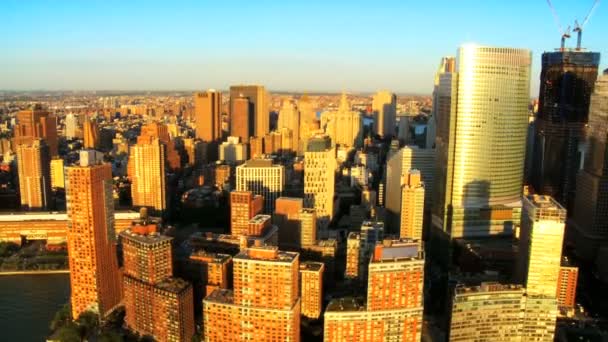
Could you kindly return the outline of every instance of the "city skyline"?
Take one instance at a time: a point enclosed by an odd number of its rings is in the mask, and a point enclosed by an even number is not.
[[[373,92],[380,89],[389,89],[400,94],[431,94],[432,77],[442,56],[456,54],[454,47],[469,42],[485,45],[526,48],[533,52],[530,96],[537,97],[540,78],[540,55],[559,46],[560,35],[546,1],[483,4],[465,0],[456,8],[440,1],[429,4],[411,4],[388,1],[379,4],[364,1],[324,3],[316,2],[279,4],[267,3],[257,7],[185,2],[170,5],[142,6],[138,2],[55,3],[36,1],[25,3],[8,1],[2,5],[8,14],[0,31],[0,42],[7,52],[0,57],[0,89],[7,90],[162,90],[227,89],[231,84],[248,83],[264,84],[270,91],[335,92],[344,89],[354,92]],[[601,5],[583,33],[583,47],[605,54],[601,36],[608,28],[606,12]],[[556,0],[554,4],[563,26],[574,25],[575,18],[581,22],[593,3]],[[459,25],[451,25],[447,35],[444,23],[452,22],[460,17]],[[576,36],[567,41],[567,46],[575,46]],[[604,61],[599,69],[608,67]]]

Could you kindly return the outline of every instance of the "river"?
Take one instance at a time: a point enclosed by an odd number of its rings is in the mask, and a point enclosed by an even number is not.
[[[30,342],[44,341],[49,332],[49,325],[54,315],[69,299],[70,288],[69,283],[69,274],[53,274],[49,275],[22,275],[0,276],[0,327],[1,341],[19,341]]]

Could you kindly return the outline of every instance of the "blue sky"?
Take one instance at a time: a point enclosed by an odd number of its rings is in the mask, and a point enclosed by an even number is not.
[[[247,1],[114,1],[46,1],[2,0],[0,4],[0,89],[75,89],[82,90],[105,89],[224,89],[234,83],[262,83],[272,90],[307,91],[372,91],[385,88],[401,93],[431,93],[434,71],[443,55],[455,55],[459,45],[470,42],[488,45],[528,48],[533,51],[532,94],[537,92],[541,52],[558,48],[560,35],[546,2],[542,0],[330,1],[251,0]],[[583,38],[583,46],[602,53],[602,69],[607,67],[608,53],[608,3],[599,6],[587,26]],[[584,18],[593,0],[553,0],[564,26]]]

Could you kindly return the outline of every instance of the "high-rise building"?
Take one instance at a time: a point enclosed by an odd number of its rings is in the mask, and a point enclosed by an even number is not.
[[[278,130],[284,129],[288,129],[291,133],[292,142],[291,146],[294,151],[297,151],[299,147],[300,137],[300,129],[299,127],[301,119],[300,118],[300,112],[298,108],[295,103],[291,100],[284,100],[282,106],[280,110],[279,115],[277,126]]]
[[[303,208],[303,198],[285,197],[279,197],[276,201],[275,210],[273,214],[273,223],[279,228],[279,246],[292,247],[300,247],[301,226],[301,222],[299,218],[299,214]]]
[[[74,113],[70,113],[65,116],[64,122],[65,126],[65,130],[64,134],[67,139],[73,139],[77,138],[82,137],[82,131],[80,126],[79,117],[79,116],[72,114]]]
[[[327,136],[318,135],[309,139],[306,148],[304,163],[304,185],[305,207],[315,209],[317,218],[318,228],[323,230],[327,228],[332,219],[337,208],[334,208],[335,180],[336,160],[336,153],[331,139]]]
[[[173,273],[171,243],[172,238],[161,234],[157,223],[143,218],[138,222],[134,222],[133,226],[120,233],[123,249],[124,263],[123,286],[124,290],[125,322],[128,328],[142,335],[148,335],[159,341],[189,341],[194,333],[194,314],[193,291],[191,284],[181,279],[172,277]]]
[[[260,213],[263,209],[264,201],[263,196],[259,195],[255,195],[250,191],[232,191],[230,194],[230,207],[231,212],[230,221],[231,235],[248,235],[249,227],[249,220]]]
[[[343,93],[341,98],[339,107],[337,111],[326,111],[321,114],[321,128],[323,128],[326,134],[329,135],[334,144],[348,148],[354,148],[362,145],[363,135],[363,124],[361,114],[357,111],[352,110],[345,93]]]
[[[247,145],[243,143],[239,142],[239,137],[231,136],[227,138],[227,141],[219,145],[219,160],[235,164],[243,162],[247,160]]]
[[[247,142],[250,136],[254,136],[261,137],[268,133],[270,129],[269,100],[269,96],[265,89],[265,87],[261,85],[236,85],[230,87],[230,112],[232,117],[237,110],[235,100],[239,98],[245,98],[249,100],[250,106],[250,112],[248,117],[253,119],[249,121],[251,134],[246,138],[241,141]],[[230,135],[239,135],[233,133]],[[231,123],[235,123],[235,121],[231,121]]]
[[[297,104],[298,109],[300,114],[299,115],[300,122],[299,123],[299,131],[298,136],[299,138],[297,150],[299,155],[303,154],[306,148],[307,141],[311,137],[313,133],[319,130],[319,122],[317,119],[315,111],[314,112],[313,104],[310,99],[307,95],[303,95],[299,100]]]
[[[242,251],[233,258],[233,265],[234,291],[217,289],[205,298],[203,302],[203,322],[205,339],[210,342],[221,341],[253,340],[258,341],[300,341],[299,253],[279,251],[276,247],[252,247]]]
[[[536,192],[552,196],[570,211],[574,200],[576,187],[576,178],[581,166],[582,155],[584,151],[583,140],[589,116],[590,99],[597,78],[600,53],[578,50],[562,50],[543,53],[538,110],[537,117],[535,123],[534,154],[532,184]]]
[[[48,209],[52,203],[51,181],[49,147],[44,139],[35,138],[26,143],[17,146],[17,160],[19,184],[19,190],[22,207],[29,209]]]
[[[360,232],[352,232],[348,234],[347,239],[345,278],[361,281],[367,280],[368,265],[377,242],[383,239],[384,235],[384,226],[381,222],[365,221],[361,224]]]
[[[396,115],[396,95],[388,91],[378,91],[373,97],[372,106],[372,110],[374,114],[374,133],[385,138],[391,138],[395,135]]]
[[[455,71],[456,61],[455,57],[443,57],[437,72],[435,76],[433,94],[433,102],[431,115],[428,120],[427,127],[427,135],[426,148],[439,147],[436,143],[436,137],[449,137],[448,133],[449,129],[452,89],[452,75]],[[437,150],[437,158],[440,158],[440,155],[447,154],[447,141],[441,141],[442,147],[442,151]],[[438,135],[437,131],[442,131]]]
[[[85,149],[95,149],[99,148],[99,130],[96,123],[92,121],[87,117],[83,124],[83,145]]]
[[[110,164],[102,163],[102,155],[95,151],[80,151],[80,159],[78,165],[66,167],[66,198],[68,221],[67,239],[68,243],[68,258],[70,271],[71,303],[72,317],[77,318],[85,311],[95,311],[103,318],[114,309],[121,301],[121,292],[120,277],[116,252],[116,240],[114,226],[114,211],[112,191],[112,174]]]
[[[422,240],[424,206],[425,188],[421,180],[421,173],[417,170],[410,170],[404,177],[403,184],[401,188],[401,207],[400,232],[399,234],[400,238],[406,238]]]
[[[301,308],[301,315],[308,318],[317,319],[320,317],[323,307],[323,276],[325,265],[320,262],[311,262],[309,261],[300,263],[300,286]]]
[[[367,290],[367,303],[363,304],[360,300],[352,298],[343,298],[330,302],[325,312],[324,341],[420,341],[422,334],[423,305],[424,254],[420,247],[420,242],[413,240],[386,240],[375,245],[373,256],[369,264],[369,274]]]
[[[49,147],[50,156],[53,157],[58,155],[58,142],[56,117],[49,112],[42,109],[41,105],[37,105],[32,108],[33,109],[20,111],[17,115],[17,124],[14,128],[14,142],[16,146],[25,143],[31,143],[34,138],[40,138],[44,139]]]
[[[392,156],[388,160],[386,167],[386,182],[387,188],[392,190],[386,192],[387,227],[397,235],[399,231],[399,225],[402,214],[401,192],[396,189],[401,189],[403,180],[410,170],[415,169],[421,172],[421,179],[425,187],[425,191],[424,202],[426,207],[431,207],[431,196],[434,180],[435,150],[428,148],[423,149],[416,146],[405,146]]]
[[[196,127],[196,138],[200,139],[205,142],[215,142],[221,140],[222,136],[221,119],[222,93],[218,91],[211,89],[204,92],[198,92],[194,93],[194,111]]]
[[[250,141],[251,137],[255,137],[254,124],[254,105],[248,98],[242,97],[233,98],[231,95],[230,133],[230,135],[239,137],[242,142],[247,143]],[[260,139],[264,136],[257,136]]]
[[[578,275],[578,267],[570,266],[566,265],[562,265],[560,268],[556,294],[557,298],[557,303],[560,308],[573,309],[576,303],[576,295]]]
[[[299,244],[302,248],[316,244],[317,238],[317,226],[316,213],[314,209],[304,208],[298,213],[298,217],[300,225],[300,242]]]
[[[236,191],[250,191],[257,195],[263,196],[264,200],[264,213],[271,214],[274,212],[275,202],[282,194],[285,184],[285,169],[283,165],[278,164],[274,164],[272,159],[251,159],[236,168]]]
[[[598,242],[608,238],[608,191],[604,190],[608,187],[608,142],[606,134],[608,130],[608,68],[596,83],[593,95],[591,97],[589,120],[586,139],[587,151],[584,158],[584,166],[577,179],[577,187],[573,218],[573,225],[584,239],[576,246],[577,254],[583,255],[587,259],[591,259]]]
[[[562,247],[565,229],[566,211],[558,202],[549,196],[530,195],[523,197],[523,209],[518,254],[518,280],[524,284],[529,294],[540,295],[556,298],[562,255]]]
[[[448,130],[443,130],[444,118],[439,118],[437,141],[441,141],[443,145],[437,149],[447,147],[447,156],[439,157],[439,173],[437,202],[432,205],[443,207],[442,214],[433,217],[433,224],[454,238],[467,237],[480,237],[496,235],[510,235],[521,214],[521,200],[528,113],[531,52],[523,49],[489,47],[464,44],[459,50],[457,73],[451,73],[452,81],[445,80],[452,88],[450,116]]]
[[[55,158],[50,161],[50,168],[51,188],[60,188],[64,190],[65,186],[64,159],[59,158]]]
[[[140,136],[138,143],[130,147],[129,163],[131,164],[132,172],[130,175],[132,183],[131,190],[133,205],[136,206],[147,207],[157,211],[164,211],[167,207],[167,195],[166,190],[165,167],[166,146],[157,138],[148,137],[148,139],[144,139]]]
[[[230,278],[232,274],[232,258],[229,254],[212,253],[201,250],[192,253],[190,256],[190,260],[197,262],[201,267],[201,280],[204,287],[203,298],[211,293],[216,289],[228,289],[230,286]]]
[[[249,140],[249,150],[250,158],[252,159],[256,159],[261,157],[264,153],[264,137],[251,137]]]
[[[175,141],[172,140],[169,132],[168,125],[157,122],[152,122],[141,127],[141,133],[137,140],[138,144],[141,142],[143,144],[148,144],[155,139],[158,139],[165,147],[165,158],[167,167],[171,170],[178,170],[181,166],[181,156],[175,145]]]

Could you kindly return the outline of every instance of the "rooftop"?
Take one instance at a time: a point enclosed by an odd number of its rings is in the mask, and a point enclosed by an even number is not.
[[[281,251],[275,246],[257,246],[255,247],[251,247],[244,250],[237,254],[233,259],[258,260],[271,261],[282,262],[286,262],[291,263],[297,258],[299,254],[294,252]]]
[[[157,231],[146,233],[139,233],[134,230],[138,226],[129,228],[121,232],[120,235],[123,239],[126,239],[138,242],[144,244],[157,244],[163,242],[169,243],[173,238],[165,235],[161,234]]]
[[[233,290],[223,289],[218,289],[220,288],[216,289],[203,300],[207,301],[211,301],[221,303],[229,304],[233,304],[234,302]]]
[[[345,298],[340,298],[332,300],[327,306],[326,311],[366,311],[366,306],[364,298],[358,297],[343,297]]]
[[[220,263],[224,263],[230,260],[232,256],[227,254],[217,253],[208,252],[204,250],[198,250],[193,252],[190,256],[191,260],[207,262]]]
[[[260,167],[281,167],[281,165],[277,164],[273,164],[273,160],[271,159],[251,159],[247,161],[247,162],[240,166],[241,167],[245,167],[249,168],[249,167],[253,168]]]
[[[271,220],[272,217],[270,215],[258,214],[249,220],[249,223],[258,224],[266,222]]]
[[[180,278],[178,278],[170,277],[155,285],[155,287],[172,293],[179,293],[183,291],[191,285],[190,283]]]
[[[320,270],[324,265],[323,263],[319,262],[305,261],[307,262],[304,262],[300,263],[300,271],[312,271],[316,272]]]
[[[478,286],[466,286],[460,285],[456,287],[456,294],[473,294],[487,292],[514,292],[514,291],[523,293],[525,290],[521,285],[517,284],[503,284],[495,282],[485,282]]]
[[[67,221],[67,213],[63,211],[61,212],[56,211],[52,212],[48,211],[41,211],[37,212],[9,212],[0,214],[0,222],[30,221],[39,220],[44,220]],[[141,216],[138,212],[130,211],[115,211],[114,215],[115,219],[124,220],[132,220],[137,219]]]

